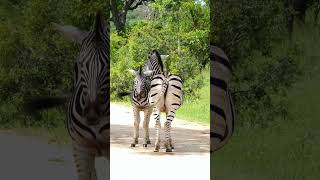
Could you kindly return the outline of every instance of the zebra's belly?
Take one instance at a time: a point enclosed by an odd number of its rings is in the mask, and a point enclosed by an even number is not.
[[[135,108],[139,109],[137,110],[140,111],[144,111],[152,107],[148,105],[145,106],[136,106]]]

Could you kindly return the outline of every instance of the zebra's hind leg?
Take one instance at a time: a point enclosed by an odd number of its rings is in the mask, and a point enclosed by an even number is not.
[[[164,145],[166,149],[166,152],[172,152],[173,147],[172,146],[172,142],[171,135],[170,130],[171,132],[171,120],[167,120],[164,125],[165,127],[164,126],[165,130],[165,141]]]
[[[136,144],[138,144],[139,132],[140,116],[140,111],[136,108],[134,106],[133,110],[134,120],[134,133],[133,142],[131,143],[131,147],[135,147]]]
[[[155,147],[154,152],[159,152],[160,146],[160,132],[161,128],[160,117],[160,111],[159,109],[155,109],[154,118],[155,116],[156,122],[156,136]]]
[[[73,150],[73,154],[76,167],[78,176],[78,180],[97,180],[95,165],[95,156],[87,151],[82,150],[82,148],[74,147]]]
[[[144,133],[143,147],[147,147],[148,144],[152,144],[151,143],[149,136],[149,128],[150,116],[152,112],[152,108],[147,108],[149,109],[144,110],[144,120],[143,125],[144,131],[145,135]]]
[[[174,149],[174,146],[172,144],[172,138],[169,139],[169,144],[171,147],[171,149]]]

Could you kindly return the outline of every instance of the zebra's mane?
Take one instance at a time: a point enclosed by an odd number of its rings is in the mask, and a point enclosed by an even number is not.
[[[161,67],[161,71],[163,72],[163,64],[160,54],[157,50],[153,50],[151,54],[151,56],[155,56],[154,55],[156,56],[159,63]],[[150,56],[149,59],[151,58]]]
[[[104,39],[107,34],[106,33],[105,23],[103,19],[103,15],[102,15],[101,11],[98,11],[95,19],[94,25],[92,30],[94,37],[94,42],[98,45],[102,44],[100,43],[105,43],[104,40],[106,39]]]

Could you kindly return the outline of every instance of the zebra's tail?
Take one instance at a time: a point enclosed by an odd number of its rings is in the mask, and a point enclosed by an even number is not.
[[[168,58],[166,61],[166,77],[168,77],[170,72],[170,62]]]
[[[166,60],[166,72],[165,73],[166,77],[167,77],[170,71],[170,66],[169,55],[160,55],[162,60]]]
[[[118,97],[122,97],[131,95],[131,92],[121,92],[117,94]]]
[[[28,100],[24,103],[24,110],[28,112],[33,112],[37,111],[51,108],[63,105],[70,99],[72,95],[70,94],[65,94],[67,95],[60,96],[38,97],[32,98]]]

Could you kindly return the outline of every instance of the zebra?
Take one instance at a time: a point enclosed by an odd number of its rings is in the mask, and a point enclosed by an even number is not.
[[[64,100],[69,101],[67,109],[67,129],[72,142],[73,155],[79,180],[96,180],[95,157],[105,156],[109,163],[110,157],[110,98],[109,94],[110,80],[109,74],[110,62],[110,48],[109,27],[105,23],[101,13],[97,11],[93,28],[89,31],[83,31],[73,26],[64,26],[53,23],[54,28],[61,33],[68,39],[76,42],[81,45],[80,52],[75,64],[74,71],[74,89],[70,96],[59,98],[49,98],[35,99],[32,103],[39,107],[47,108],[51,106],[59,105],[66,102]],[[43,103],[43,107],[38,105]]]
[[[231,68],[229,59],[223,51],[219,48],[215,46],[210,46],[210,57],[211,61],[210,80],[210,129],[211,153],[219,149],[225,145],[232,136],[234,129],[235,114],[233,101],[229,87],[231,76]]]
[[[149,95],[149,104],[153,107],[154,113],[153,115],[156,121],[156,138],[154,152],[159,152],[160,146],[160,131],[161,127],[160,116],[161,111],[166,113],[166,122],[164,123],[165,137],[165,141],[164,145],[166,149],[166,152],[171,152],[174,148],[172,144],[171,131],[171,124],[175,116],[177,110],[179,109],[183,102],[182,81],[180,77],[172,74],[168,71],[168,65],[167,67],[167,72],[159,74],[154,76],[151,82],[151,87]]]
[[[131,143],[131,147],[135,147],[136,144],[138,144],[139,133],[140,115],[140,111],[144,111],[144,120],[143,124],[144,132],[143,147],[147,147],[147,145],[151,143],[149,136],[149,127],[150,117],[152,113],[152,108],[149,103],[148,98],[149,100],[149,93],[151,85],[151,78],[154,76],[163,72],[163,65],[162,61],[161,56],[158,51],[154,50],[148,55],[148,60],[145,64],[143,68],[141,66],[138,71],[130,69],[131,74],[135,76],[135,78],[133,86],[133,90],[131,95],[132,109],[133,107],[134,125],[133,142]]]

